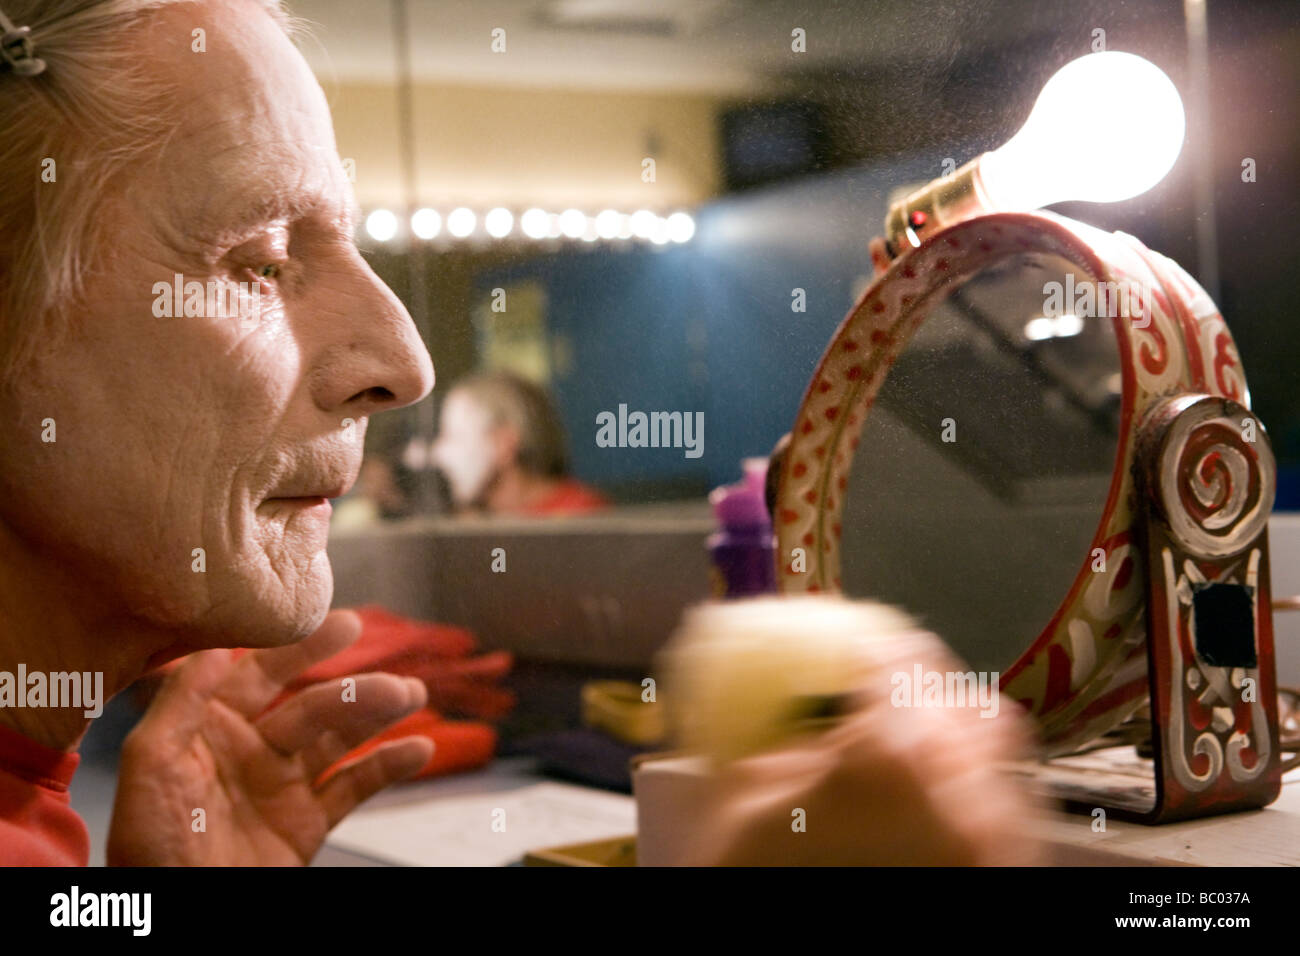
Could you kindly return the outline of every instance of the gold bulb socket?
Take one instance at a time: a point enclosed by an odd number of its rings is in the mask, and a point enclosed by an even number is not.
[[[948,175],[938,178],[891,206],[885,220],[884,233],[890,258],[896,258],[903,253],[919,246],[931,235],[952,224],[996,210],[989,199],[980,174],[980,164],[985,153]]]

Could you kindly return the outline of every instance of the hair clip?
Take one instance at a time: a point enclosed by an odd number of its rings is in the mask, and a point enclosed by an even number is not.
[[[0,39],[0,73],[9,70],[20,76],[36,76],[45,70],[46,65],[44,60],[34,55],[34,45],[30,37],[30,26],[15,27],[5,14],[0,10],[0,27],[4,31]]]

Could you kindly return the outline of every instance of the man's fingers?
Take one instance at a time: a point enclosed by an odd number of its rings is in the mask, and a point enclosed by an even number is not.
[[[232,670],[231,651],[226,648],[214,648],[192,654],[164,680],[141,721],[141,725],[148,726],[156,722],[178,737],[184,738],[196,732],[206,718],[206,703],[215,697]]]
[[[296,676],[315,664],[336,654],[356,641],[361,635],[361,620],[353,611],[337,610],[329,613],[320,627],[309,637],[293,645],[254,651],[241,658],[219,692],[220,699],[241,714],[252,719],[262,712]]]
[[[414,736],[385,743],[367,755],[341,769],[330,777],[317,789],[318,797],[327,817],[328,825],[331,829],[359,804],[385,787],[411,776],[427,764],[433,755],[433,742],[426,737]]]
[[[332,764],[385,728],[422,707],[427,697],[424,685],[416,679],[378,673],[353,676],[355,684],[345,693],[342,681],[327,681],[304,689],[255,721],[255,725],[266,741],[279,752],[286,754],[300,753],[309,777],[313,779]]]

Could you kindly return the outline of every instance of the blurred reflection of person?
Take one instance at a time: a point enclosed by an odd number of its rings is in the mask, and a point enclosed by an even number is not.
[[[448,394],[441,408],[439,434],[432,448],[432,462],[446,475],[457,510],[520,515],[552,515],[585,513],[606,508],[608,501],[598,492],[569,476],[564,428],[546,389],[508,371],[492,371],[474,374],[458,382]]]
[[[441,514],[452,509],[445,475],[428,465],[428,443],[411,436],[412,422],[396,414],[377,419],[388,428],[376,428],[373,422],[367,434],[365,454],[354,489],[337,503],[330,526],[336,530],[367,527],[378,521],[400,520],[418,513]]]

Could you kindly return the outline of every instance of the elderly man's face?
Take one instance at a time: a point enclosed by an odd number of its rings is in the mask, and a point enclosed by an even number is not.
[[[231,1],[166,7],[141,34],[142,55],[178,88],[179,125],[154,162],[138,168],[102,215],[112,229],[109,258],[91,283],[89,303],[73,312],[67,341],[23,380],[18,417],[35,437],[44,418],[56,421],[57,442],[33,443],[16,469],[5,463],[3,519],[84,581],[88,599],[108,600],[147,623],[176,629],[191,646],[280,644],[305,635],[323,619],[333,589],[325,551],[330,505],[356,479],[368,414],[418,401],[433,387],[433,367],[406,310],[361,259],[352,242],[352,195],[335,147],[327,104],[305,62],[270,18],[251,2]],[[198,314],[167,318],[178,273],[184,282],[243,282],[238,315],[224,318],[213,300],[191,302]],[[191,52],[192,30],[205,29],[207,52]]]

